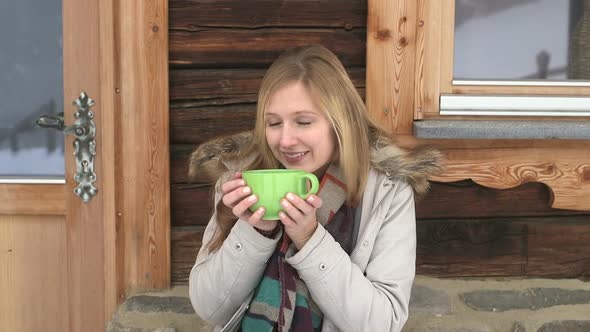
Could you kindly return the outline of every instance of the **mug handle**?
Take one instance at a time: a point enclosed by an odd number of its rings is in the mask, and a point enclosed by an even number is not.
[[[302,178],[304,178],[310,181],[311,183],[311,187],[309,191],[302,197],[304,198],[311,194],[315,194],[318,192],[319,188],[319,182],[317,178],[314,174],[308,173],[304,173],[303,175],[302,173]]]

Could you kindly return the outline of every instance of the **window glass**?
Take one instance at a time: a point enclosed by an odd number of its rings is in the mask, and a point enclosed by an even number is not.
[[[454,54],[454,79],[477,80],[590,80],[590,0],[456,0]]]
[[[63,111],[63,67],[62,44],[62,6],[60,0],[20,0],[0,2],[0,12],[2,16],[0,23],[0,84],[0,178],[12,177],[23,178],[50,177],[64,177],[64,138],[62,133],[55,130],[36,127],[35,122],[41,115],[47,114],[54,115]]]

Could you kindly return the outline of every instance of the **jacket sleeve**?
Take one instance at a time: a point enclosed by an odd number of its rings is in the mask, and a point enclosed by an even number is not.
[[[326,317],[342,331],[400,331],[408,318],[408,311],[411,289],[415,274],[416,238],[413,190],[409,185],[400,183],[402,187],[398,189],[387,212],[381,215],[383,219],[372,249],[372,241],[358,239],[358,250],[370,250],[369,262],[364,272],[357,266],[351,262],[350,258],[329,233],[320,224],[310,240],[298,253],[286,260],[298,270],[300,276],[305,282],[314,300]],[[376,219],[368,221],[379,223]]]
[[[220,249],[214,252],[208,252],[207,247],[217,229],[217,213],[215,210],[205,230],[201,247],[197,256],[196,262],[191,271],[189,279],[189,296],[196,313],[203,319],[216,325],[224,325],[245,300],[258,284],[266,266],[266,262],[273,253],[282,232],[274,239],[267,238],[258,233],[250,224],[243,220],[238,220],[230,232]],[[221,198],[218,182],[216,192],[215,205]]]

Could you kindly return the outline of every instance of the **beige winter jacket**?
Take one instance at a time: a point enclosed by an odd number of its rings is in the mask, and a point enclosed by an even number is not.
[[[410,294],[415,272],[416,235],[414,201],[414,192],[423,193],[427,187],[427,175],[439,170],[437,152],[429,150],[409,152],[391,146],[373,150],[373,160],[361,206],[360,224],[355,246],[350,257],[320,224],[305,246],[287,260],[297,271],[324,315],[322,331],[400,331],[408,318]],[[266,268],[266,263],[274,251],[281,234],[274,239],[269,239],[259,234],[246,221],[238,220],[220,249],[212,253],[208,252],[207,246],[217,227],[215,212],[205,231],[201,248],[190,274],[189,283],[190,298],[197,315],[216,326],[215,331],[225,330],[230,331],[236,329]],[[232,163],[242,143],[240,135],[215,141],[199,148],[193,155],[191,167],[205,168],[214,166],[206,163],[216,163],[218,168]],[[220,185],[224,180],[222,176],[216,187],[216,202],[221,198]]]

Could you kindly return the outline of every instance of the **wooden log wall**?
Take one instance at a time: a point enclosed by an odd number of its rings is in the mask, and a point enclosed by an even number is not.
[[[280,2],[269,0],[224,0],[218,1],[196,0],[169,0],[170,48],[171,216],[172,283],[185,283],[199,248],[203,231],[211,213],[210,183],[187,183],[187,158],[196,145],[215,137],[253,128],[258,86],[266,68],[285,48],[312,43],[321,43],[337,54],[346,67],[361,95],[365,94],[365,63],[367,2],[358,0],[331,0],[314,2],[303,0]],[[551,193],[544,184],[531,183],[509,190],[486,189],[468,180],[456,183],[433,183],[433,190],[417,204],[418,224],[418,273],[446,277],[471,276],[537,276],[582,278],[590,276],[590,213],[550,209]]]

